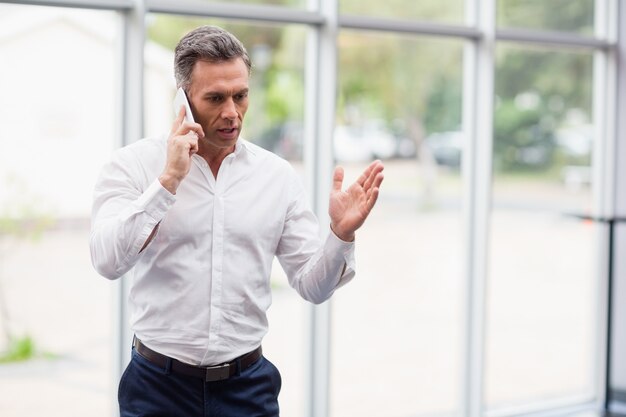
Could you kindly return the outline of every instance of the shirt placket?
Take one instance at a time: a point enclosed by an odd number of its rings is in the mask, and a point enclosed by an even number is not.
[[[210,352],[217,353],[221,342],[220,337],[220,331],[223,319],[222,314],[223,272],[225,216],[224,192],[227,188],[230,162],[232,156],[229,155],[223,162],[218,172],[218,176],[215,180],[215,193],[214,197],[212,247],[211,285],[210,326],[209,331],[210,337],[208,349],[205,359],[211,361]]]

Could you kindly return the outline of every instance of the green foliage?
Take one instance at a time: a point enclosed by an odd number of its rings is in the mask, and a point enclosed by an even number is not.
[[[304,110],[303,105],[304,101],[303,94],[303,83],[302,74],[294,71],[286,71],[274,70],[268,77],[270,81],[268,82],[266,100],[267,105],[266,114],[270,125],[274,125],[282,123],[292,118],[300,118]]]
[[[427,133],[434,131],[458,129],[461,123],[461,106],[462,42],[397,35],[372,34],[364,32],[345,31],[340,37],[339,76],[339,92],[338,119],[344,123],[357,123],[361,120],[383,119],[389,128],[400,121],[402,125],[408,126],[423,125]]]
[[[0,364],[4,363],[24,361],[32,358],[35,354],[35,347],[34,342],[30,336],[26,336],[19,338],[11,338],[9,342],[7,351],[0,354]]]
[[[457,74],[447,75],[443,74],[434,80],[433,85],[427,100],[426,110],[424,114],[424,126],[427,133],[453,131],[460,129],[462,108],[462,89],[461,80],[454,76]]]
[[[371,120],[382,120],[390,130],[402,126],[400,134],[418,141],[430,133],[459,130],[462,122],[463,42],[457,40],[353,30],[342,30],[339,35],[337,118],[339,124],[359,124]],[[591,114],[593,56],[590,52],[501,43],[497,47],[495,87],[497,105],[494,117],[494,149],[495,167],[501,171],[540,170],[566,163],[555,143],[555,131],[566,123],[568,110],[577,109],[587,115]],[[246,137],[253,139],[288,122],[302,120],[304,109],[304,50],[306,30],[297,25],[276,26],[224,20],[158,15],[151,15],[148,32],[151,39],[172,50],[184,33],[202,24],[217,24],[236,34],[247,47],[254,62],[262,62],[268,51],[271,57],[254,68],[251,83],[251,103],[246,122]],[[593,0],[557,0],[550,2],[539,0],[498,0],[498,17],[500,26],[588,32],[593,28]],[[364,2],[360,0],[341,0],[341,13],[446,21],[461,21],[463,5],[461,0],[425,1],[391,0],[384,2]],[[518,97],[531,93],[539,97],[539,103],[531,108],[518,104]],[[276,4],[302,5],[299,0],[275,0]],[[263,0],[250,0],[254,3],[270,3]]]
[[[513,101],[506,101],[496,108],[494,131],[494,166],[496,170],[505,171],[547,169],[551,164],[555,149],[554,136],[554,127],[549,115],[541,108],[521,110]]]
[[[593,63],[591,54],[567,51],[556,51],[546,48],[534,48],[511,46],[500,46],[498,50],[496,66],[495,89],[497,95],[503,99],[514,99],[518,94],[528,91],[534,91],[539,92],[545,101],[551,98],[558,98],[564,104],[560,110],[550,105],[549,111],[554,112],[568,108],[579,108],[590,114],[591,110],[591,96]]]
[[[58,356],[47,352],[38,352],[34,340],[29,336],[27,335],[22,337],[12,337],[9,341],[7,350],[3,352],[0,352],[0,364],[5,364],[17,362],[23,362],[35,358],[54,359]]]
[[[498,13],[497,20],[499,26],[534,28],[546,30],[571,31],[587,34],[593,34],[594,12],[594,0],[589,0],[498,0]]]
[[[495,89],[497,95],[494,119],[494,168],[502,172],[555,169],[567,162],[555,145],[555,131],[566,122],[568,113],[573,109],[587,115],[591,114],[592,69],[593,65],[591,54],[567,51],[555,51],[548,49],[506,46],[498,48]]]
[[[361,14],[379,17],[383,16],[388,17],[408,19],[429,20],[461,22],[464,16],[463,5],[463,0],[446,0],[430,1],[418,0],[395,0],[375,1],[353,0],[339,0],[340,12],[350,14]]]
[[[11,338],[9,342],[7,351],[1,354],[0,355],[0,363],[16,362],[20,361],[24,361],[32,358],[35,354],[35,347],[34,342],[30,336],[26,336],[21,338]]]

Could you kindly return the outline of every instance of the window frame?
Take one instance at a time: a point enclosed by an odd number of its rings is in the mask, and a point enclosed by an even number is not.
[[[595,0],[595,34],[591,36],[560,32],[502,28],[496,28],[496,0],[465,0],[465,23],[460,25],[338,14],[338,0],[309,0],[306,8],[279,6],[203,2],[199,0],[0,0],[0,3],[111,10],[119,11],[123,17],[119,92],[119,118],[120,146],[143,136],[143,50],[145,42],[145,15],[154,12],[264,22],[302,24],[312,28],[307,44],[305,123],[305,163],[311,200],[322,223],[327,220],[326,203],[332,172],[332,134],[334,126],[337,56],[336,38],[343,28],[463,39],[466,44],[464,55],[463,128],[470,145],[464,155],[462,165],[464,205],[465,251],[463,262],[465,272],[466,313],[462,387],[462,417],[499,416],[518,414],[538,415],[582,409],[603,409],[609,399],[610,381],[610,347],[611,325],[609,245],[598,243],[601,263],[598,267],[597,315],[598,343],[594,364],[597,368],[596,397],[593,402],[561,404],[487,412],[483,406],[485,318],[484,304],[487,281],[487,265],[492,173],[494,58],[496,44],[500,42],[526,43],[532,45],[548,44],[564,48],[580,48],[594,51],[594,116],[597,138],[594,150],[594,173],[597,186],[594,215],[612,218],[625,207],[626,194],[621,187],[626,156],[617,138],[626,136],[626,122],[619,118],[625,112],[624,95],[617,97],[626,84],[626,66],[617,53],[626,49],[624,33],[618,34],[618,27],[626,27],[626,4],[617,0]],[[321,417],[329,414],[330,325],[331,313],[330,303],[310,307],[308,367],[310,373],[307,411],[309,417]],[[129,289],[128,280],[118,280],[115,307],[115,333],[113,350],[115,357],[115,385],[130,358],[129,348],[132,337],[128,324],[128,314],[124,302]],[[598,242],[607,242],[610,232],[605,226],[598,237]]]

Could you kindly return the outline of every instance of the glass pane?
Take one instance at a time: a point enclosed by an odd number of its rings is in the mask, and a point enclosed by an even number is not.
[[[332,317],[331,416],[336,417],[362,415],[401,416],[460,412],[460,390],[463,321],[461,313],[463,299],[461,185],[459,166],[460,146],[449,148],[458,155],[456,161],[437,160],[437,137],[457,137],[461,123],[462,59],[463,44],[457,41],[416,38],[345,30],[339,37],[339,96],[337,126],[334,142],[337,161],[346,168],[346,178],[356,178],[372,158],[383,158],[385,162],[385,179],[377,205],[363,229],[358,232],[357,261],[357,278],[334,295]]]
[[[303,175],[302,149],[304,94],[304,58],[307,27],[294,25],[282,26],[245,24],[231,21],[199,19],[154,14],[148,17],[148,44],[146,50],[146,61],[152,59],[149,54],[160,59],[163,71],[156,77],[147,77],[152,83],[146,90],[146,132],[150,135],[162,135],[168,133],[174,116],[172,102],[175,92],[175,84],[173,72],[173,50],[178,41],[184,34],[200,25],[209,24],[221,26],[236,35],[245,45],[251,57],[253,68],[250,83],[250,105],[244,121],[242,136],[290,160],[295,169]],[[290,287],[280,265],[275,263],[272,274],[273,303],[268,313],[270,331],[263,342],[264,354],[278,366],[283,378],[283,384],[280,397],[281,415],[304,415],[306,374],[307,364],[305,344],[308,328],[308,304]]]
[[[595,227],[568,215],[586,213],[592,208],[591,158],[594,125],[591,118],[593,61],[590,53],[569,52],[501,46],[497,52],[492,232],[490,248],[490,275],[487,312],[486,401],[490,408],[593,395],[594,321],[594,284],[598,279],[595,267]]]
[[[117,141],[117,112],[119,61],[119,19],[116,13],[40,7],[0,5],[0,190],[0,393],[0,414],[7,416],[43,415],[50,416],[84,415],[108,417],[113,414],[114,396],[112,354],[113,285],[94,271],[91,265],[88,245],[92,194],[99,168],[108,158]]]
[[[575,32],[583,34],[592,35],[594,31],[594,0],[553,0],[549,1],[539,0],[497,0],[497,23],[500,27],[523,28]]]
[[[454,23],[460,23],[464,21],[464,0],[440,0],[436,1],[394,0],[381,1],[363,0],[338,0],[340,13],[380,17],[425,20],[433,20]]]

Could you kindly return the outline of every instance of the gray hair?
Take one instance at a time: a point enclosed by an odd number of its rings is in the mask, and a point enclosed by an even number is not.
[[[191,77],[194,65],[197,61],[202,60],[213,62],[222,62],[238,58],[242,58],[250,74],[252,65],[248,54],[243,44],[234,35],[219,27],[206,25],[197,28],[190,32],[181,39],[175,49],[174,67],[176,82],[177,86],[187,90],[191,82]]]

